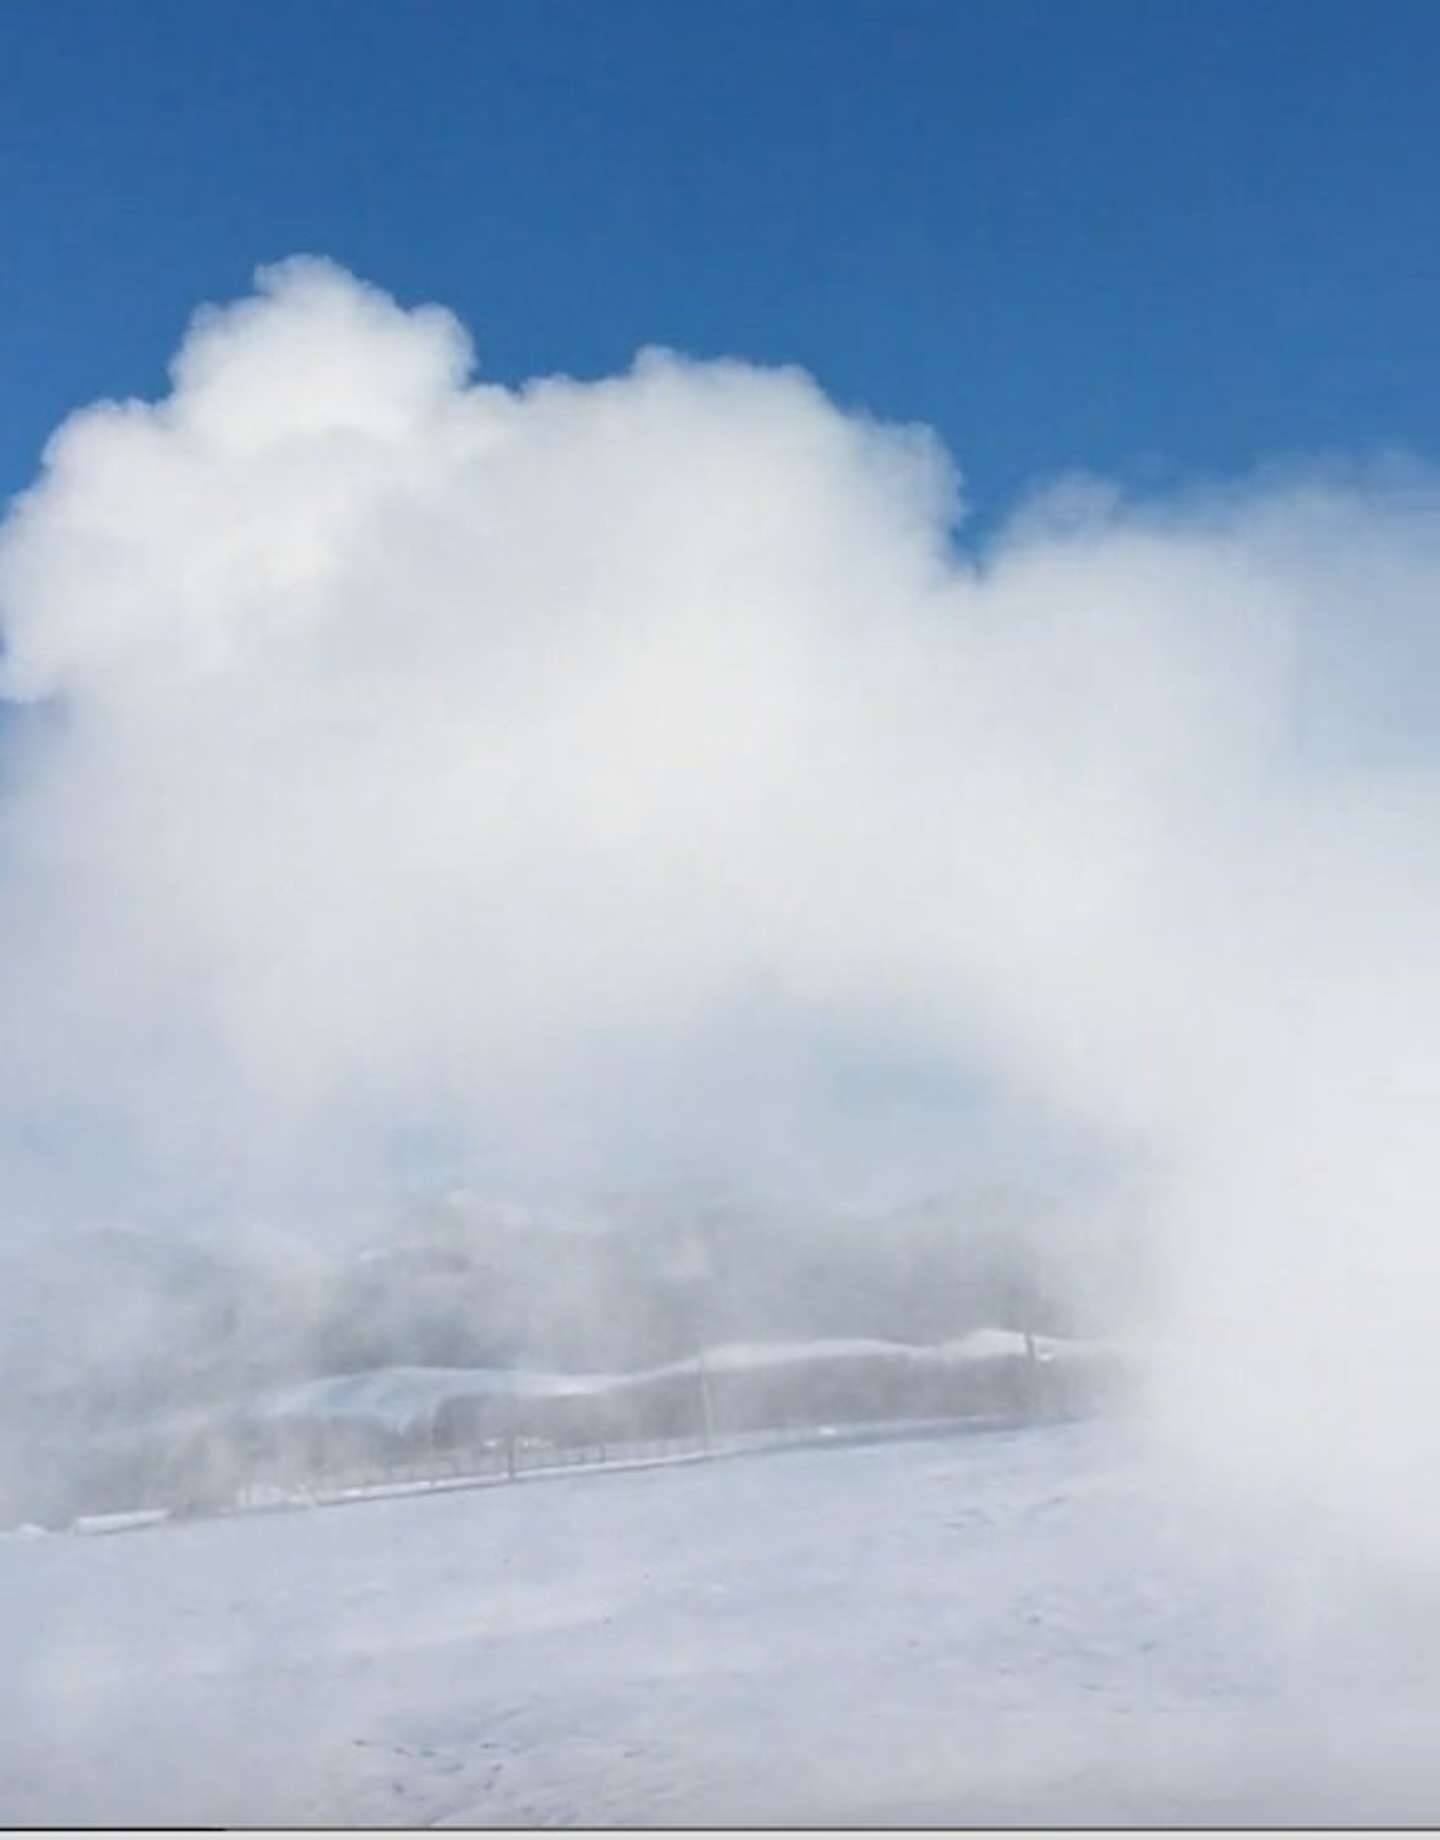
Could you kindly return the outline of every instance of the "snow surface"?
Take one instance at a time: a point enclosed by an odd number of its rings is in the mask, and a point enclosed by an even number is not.
[[[1440,1813],[1434,1666],[1440,1591],[1426,1576],[1357,1582],[1330,1534],[1209,1508],[1149,1467],[1122,1428],[1092,1424],[751,1454],[696,1464],[160,1526],[90,1540],[66,1535],[0,1541],[0,1604],[11,1660],[0,1685],[0,1824],[21,1825],[905,1825],[1433,1822]]]

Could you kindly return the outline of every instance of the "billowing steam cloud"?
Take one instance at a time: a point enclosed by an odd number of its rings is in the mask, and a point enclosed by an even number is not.
[[[38,711],[12,721],[4,841],[4,1105],[14,1190],[32,1210],[90,1205],[121,1181],[137,1204],[359,1190],[421,1137],[468,1170],[585,1183],[651,1163],[845,1188],[872,1171],[964,1160],[982,1118],[1052,1148],[1068,1135],[1133,1173],[1165,1281],[1167,1429],[1190,1449],[1342,1499],[1396,1500],[1440,1373],[1440,1132],[1440,810],[1424,697],[1440,578],[1440,489],[1417,468],[1283,477],[1139,506],[1081,480],[1046,494],[976,555],[957,544],[958,482],[933,439],[841,413],[804,375],[646,353],[625,377],[504,389],[473,383],[466,335],[444,311],[408,312],[329,265],[300,260],[262,274],[257,297],[195,321],[160,404],[99,404],[74,416],[0,534],[4,692]]]

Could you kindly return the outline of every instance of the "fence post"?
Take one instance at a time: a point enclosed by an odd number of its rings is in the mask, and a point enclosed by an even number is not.
[[[706,1455],[714,1455],[714,1405],[705,1351],[702,1346],[697,1353],[696,1361],[701,1413],[702,1447]]]

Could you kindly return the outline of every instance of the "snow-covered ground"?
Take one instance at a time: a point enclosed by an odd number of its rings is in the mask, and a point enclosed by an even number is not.
[[[1093,1424],[752,1454],[706,1463],[82,1536],[0,1538],[0,1606],[9,1657],[0,1686],[0,1823],[27,1824],[852,1824],[1432,1822],[1440,1815],[1437,1666],[1440,1584],[1358,1571],[1322,1530],[1205,1507],[1203,1493],[1163,1484],[1118,1427]]]

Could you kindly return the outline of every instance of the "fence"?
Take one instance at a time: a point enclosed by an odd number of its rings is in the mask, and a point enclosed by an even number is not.
[[[693,1364],[574,1393],[465,1396],[439,1389],[433,1410],[387,1427],[382,1418],[326,1417],[320,1405],[275,1416],[238,1411],[180,1435],[157,1423],[85,1478],[70,1513],[157,1508],[199,1514],[503,1483],[545,1474],[693,1460],[706,1454],[861,1436],[901,1436],[924,1430],[1075,1416],[1103,1405],[1116,1377],[1108,1363],[1042,1363],[1010,1356],[948,1365],[925,1354],[844,1356],[821,1349],[801,1360],[776,1355],[704,1369]]]

